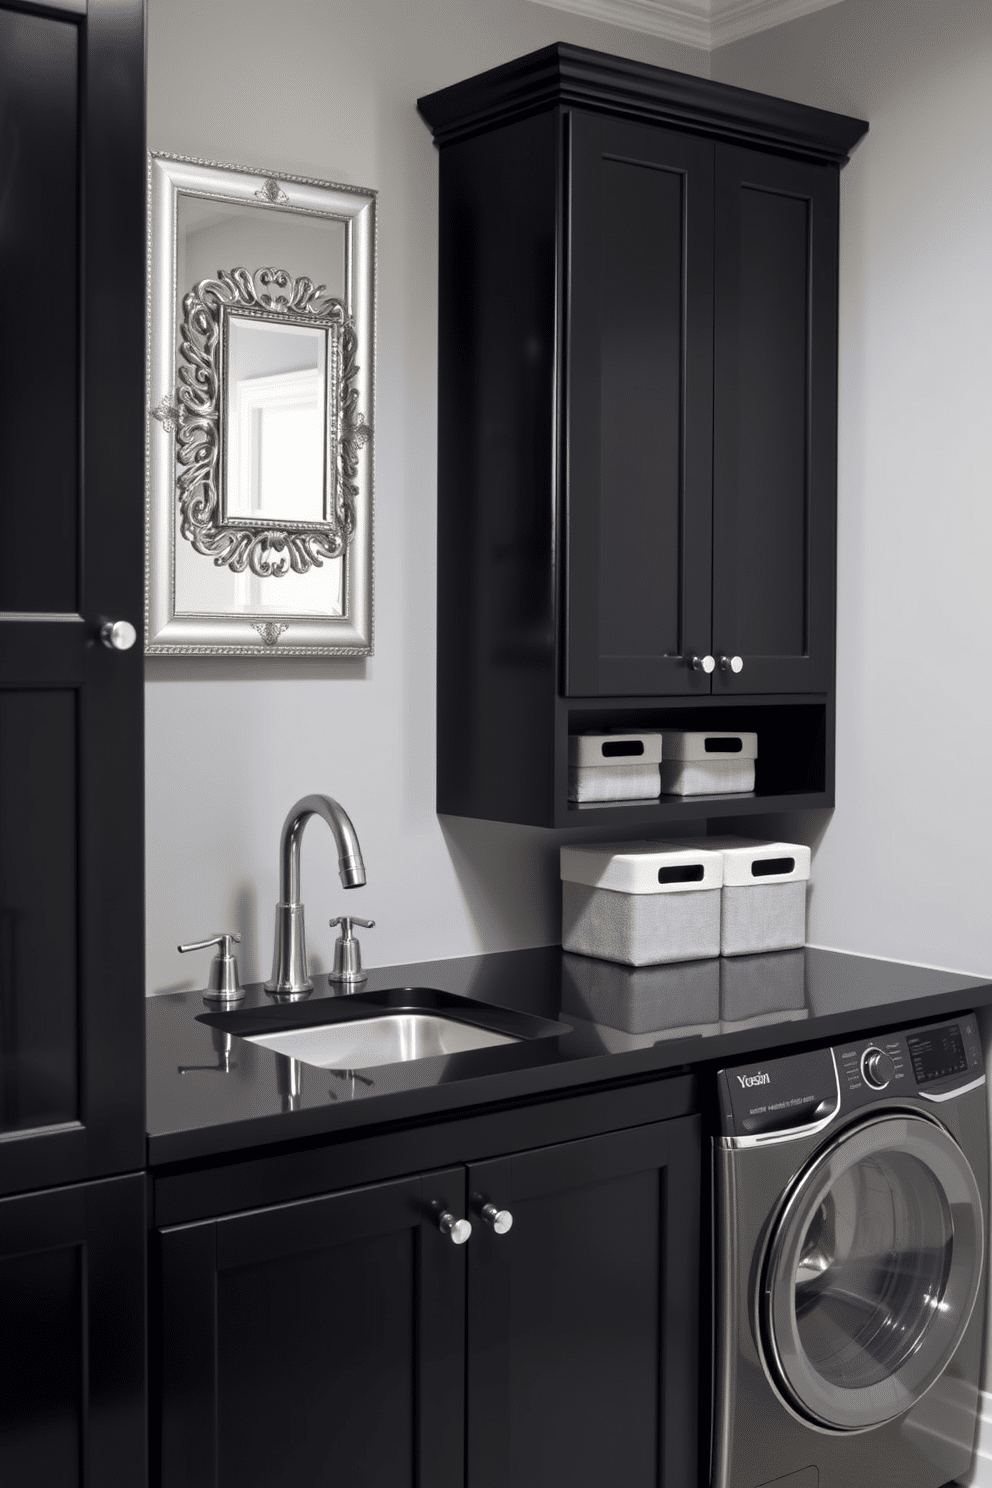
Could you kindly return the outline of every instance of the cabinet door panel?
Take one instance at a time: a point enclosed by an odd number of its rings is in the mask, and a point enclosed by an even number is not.
[[[569,255],[567,467],[567,694],[682,694],[709,690],[709,679],[686,668],[687,655],[709,649],[712,263],[712,145],[646,126],[575,113],[572,117]]]
[[[342,1482],[385,1488],[422,1483],[457,1488],[463,1473],[464,1252],[439,1233],[428,1211],[435,1201],[463,1214],[463,1168],[162,1232],[161,1236],[163,1409],[161,1423],[162,1484],[172,1488],[274,1488],[281,1484]]]
[[[143,515],[140,498],[144,458],[144,11],[142,0],[90,0],[84,7],[0,6],[0,276],[18,291],[7,298],[0,376],[0,511],[5,539],[0,565],[0,1128],[0,1194],[31,1190],[139,1168],[144,1161],[143,674],[141,648],[113,654],[96,639],[103,620],[126,619],[141,628]]]
[[[469,1248],[468,1377],[468,1488],[492,1488],[511,1481],[518,1488],[590,1488],[621,1481],[629,1488],[694,1482],[698,1308],[698,1122],[691,1117],[471,1166],[469,1182],[475,1228]],[[509,1233],[498,1237],[477,1215],[485,1201],[511,1209],[515,1220]]]
[[[96,1488],[111,1482],[125,1488],[142,1488],[146,1481],[146,1446],[144,1424],[144,1178],[140,1176],[0,1200],[0,1482],[11,1485],[37,1483],[47,1488]]]
[[[753,693],[826,690],[833,679],[835,434],[836,376],[837,175],[833,170],[722,146],[717,152],[716,239],[713,644],[716,654],[741,655],[745,666],[739,674],[718,669],[713,690]]]

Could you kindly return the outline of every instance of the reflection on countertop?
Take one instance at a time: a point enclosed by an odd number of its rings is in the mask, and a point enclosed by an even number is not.
[[[358,1016],[371,1016],[362,998],[383,1008],[387,989],[428,989],[561,1024],[560,1034],[360,1070],[324,1069],[286,1056],[235,1034],[220,1036],[200,993],[167,994],[147,1000],[149,1161],[154,1165],[386,1123],[415,1121],[488,1105],[738,1060],[750,1052],[920,1020],[992,1002],[992,981],[809,947],[759,955],[633,968],[563,952],[558,946],[372,969],[360,990],[348,995],[319,975],[310,998],[292,1008],[294,1025],[339,1018],[343,1003]],[[260,1028],[283,1016],[260,984],[253,984],[238,1009]]]

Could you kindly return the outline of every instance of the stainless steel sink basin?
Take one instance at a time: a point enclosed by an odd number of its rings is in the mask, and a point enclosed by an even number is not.
[[[403,1011],[374,1017],[248,1036],[247,1041],[320,1068],[357,1070],[520,1042],[516,1038],[450,1019],[434,1013]]]

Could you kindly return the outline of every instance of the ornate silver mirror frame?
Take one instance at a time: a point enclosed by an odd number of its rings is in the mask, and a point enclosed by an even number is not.
[[[148,418],[146,653],[153,655],[364,655],[372,653],[372,528],[375,193],[369,190],[154,153],[149,157]]]

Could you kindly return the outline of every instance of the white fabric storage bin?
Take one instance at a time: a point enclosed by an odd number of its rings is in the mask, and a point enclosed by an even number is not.
[[[708,732],[667,731],[662,732],[661,792],[665,794],[692,795],[740,793],[753,791],[755,784],[755,762],[757,755],[757,733],[712,730]]]
[[[719,954],[720,891],[722,886],[722,855],[705,849],[652,842],[637,842],[560,848],[560,872],[563,883],[562,944],[568,951],[634,966],[711,957]]]
[[[579,803],[657,799],[661,786],[659,768],[662,752],[661,733],[612,731],[569,736],[568,800]]]
[[[568,800],[580,803],[656,799],[660,793],[660,773],[658,763],[643,764],[638,763],[630,765],[619,764],[601,767],[570,767],[568,773]]]
[[[803,947],[806,936],[806,887],[810,871],[810,850],[806,845],[729,837],[707,839],[707,846],[721,853],[723,860],[723,891],[721,937],[721,955],[733,956]]]

